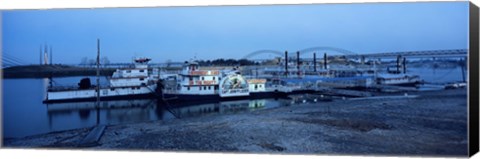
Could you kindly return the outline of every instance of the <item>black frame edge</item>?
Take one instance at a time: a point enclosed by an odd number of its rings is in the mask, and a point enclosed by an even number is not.
[[[471,157],[479,151],[479,9],[476,5],[469,1],[469,53],[468,57],[469,61],[469,92],[468,121],[468,138],[469,156]]]

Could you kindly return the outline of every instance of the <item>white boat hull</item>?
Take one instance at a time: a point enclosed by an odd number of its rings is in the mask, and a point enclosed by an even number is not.
[[[150,85],[146,86],[126,87],[116,87],[104,88],[100,89],[100,98],[119,97],[133,96],[142,95],[154,95],[155,93],[156,85]],[[96,89],[89,89],[81,90],[76,90],[54,91],[47,92],[47,97],[45,101],[46,102],[58,101],[79,100],[95,99],[97,96]]]

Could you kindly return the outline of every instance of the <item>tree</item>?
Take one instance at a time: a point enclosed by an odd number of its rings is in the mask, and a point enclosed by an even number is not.
[[[80,65],[84,65],[83,66],[87,65],[88,61],[88,58],[87,57],[83,57],[81,60]]]
[[[167,59],[169,60],[166,60],[166,67],[169,68],[172,64],[172,60],[171,59]]]
[[[102,57],[100,61],[101,63],[101,64],[105,66],[110,64],[110,62],[108,58],[109,57],[103,56],[105,57]]]
[[[96,60],[92,59],[89,59],[88,61],[88,65],[92,66],[95,65],[96,65]]]

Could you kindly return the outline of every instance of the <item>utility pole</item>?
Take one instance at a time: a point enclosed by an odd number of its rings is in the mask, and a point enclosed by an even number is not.
[[[96,66],[96,74],[97,90],[97,101],[99,101],[100,94],[99,89],[100,84],[99,79],[99,68],[100,60],[99,62],[100,58],[100,41],[101,40],[97,39],[97,51]]]
[[[100,61],[99,63],[100,57],[100,41],[101,40],[97,39],[97,53],[96,70],[96,84],[97,82],[96,91],[96,99],[97,115],[97,124],[99,124],[99,111],[100,95],[100,90],[99,73],[99,65]]]
[[[50,65],[53,65],[52,57],[53,58],[52,46],[50,46]]]

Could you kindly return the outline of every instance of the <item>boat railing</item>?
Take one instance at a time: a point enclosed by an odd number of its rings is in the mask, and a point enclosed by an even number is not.
[[[85,90],[92,89],[96,88],[96,85],[92,85],[91,87],[83,89],[79,89],[79,87],[77,86],[71,85],[69,86],[54,86],[48,87],[48,91],[51,92],[65,91],[78,90]],[[108,86],[100,86],[100,89],[109,88]]]
[[[73,90],[78,89],[78,86],[51,86],[53,87],[49,87],[48,90],[49,91],[53,91],[51,92],[58,91]]]

